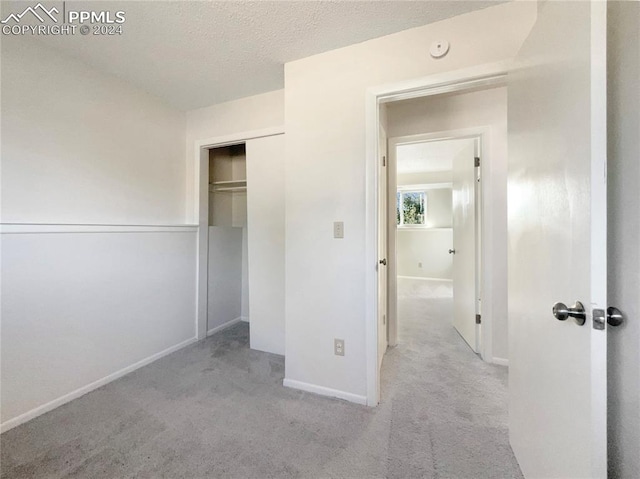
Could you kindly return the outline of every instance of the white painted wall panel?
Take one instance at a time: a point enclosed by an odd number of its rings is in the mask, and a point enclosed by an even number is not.
[[[506,98],[506,87],[496,87],[490,89],[465,93],[420,98],[392,103],[388,105],[389,127],[394,137],[431,133],[498,124],[506,122],[504,117]]]
[[[447,250],[453,247],[452,229],[397,229],[397,248],[398,276],[402,276],[443,279],[452,279],[452,257]]]
[[[249,288],[248,265],[248,228],[244,226],[242,237],[242,262],[241,266],[242,270],[241,313],[242,320],[248,321],[250,317],[249,298]]]
[[[207,330],[211,331],[217,327],[241,317],[242,291],[242,248],[243,228],[211,226],[209,230],[208,303],[208,311]]]
[[[438,183],[451,183],[452,179],[450,170],[448,171],[430,172],[408,173],[399,173],[397,176],[397,185],[417,184]]]
[[[232,226],[237,227],[245,227],[247,224],[247,196],[246,192],[235,192],[230,194],[233,196],[232,211]]]
[[[1,329],[2,423],[14,419],[154,355],[194,338],[195,312],[196,232],[128,233],[109,233],[3,234],[1,238],[2,270],[2,320]]]
[[[284,291],[285,285],[284,260],[285,248],[284,236],[285,230],[284,158],[284,134],[247,141],[247,170],[248,260],[250,321],[250,348],[282,355],[285,353]]]
[[[185,222],[185,166],[184,162],[185,114],[164,105],[156,98],[61,54],[26,36],[18,37],[2,36],[2,221],[20,223],[174,224]]]
[[[172,227],[156,228],[117,225],[185,225],[185,113],[167,107],[156,98],[26,37],[2,38],[2,222],[48,223],[48,226],[12,226],[12,234],[2,234],[2,430],[17,425],[191,341],[195,336],[196,229]]]

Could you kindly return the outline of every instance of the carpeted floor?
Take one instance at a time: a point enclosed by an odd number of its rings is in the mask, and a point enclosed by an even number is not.
[[[521,478],[521,474],[508,444],[506,391],[507,369],[485,363],[475,356],[450,325],[451,292],[449,283],[405,280],[400,281],[400,345],[388,351],[383,367],[382,403],[374,409],[282,387],[284,358],[248,349],[248,324],[241,324],[162,359],[123,378],[1,435],[1,478],[194,478],[217,477],[252,478],[301,477],[314,478]]]

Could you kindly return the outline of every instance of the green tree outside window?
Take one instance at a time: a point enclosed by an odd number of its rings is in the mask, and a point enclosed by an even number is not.
[[[426,221],[426,195],[424,191],[399,191],[397,194],[397,223],[399,226],[420,225],[424,225]]]

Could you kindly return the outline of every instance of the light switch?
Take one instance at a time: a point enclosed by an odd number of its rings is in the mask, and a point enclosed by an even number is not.
[[[340,239],[344,238],[344,223],[340,221],[341,222],[334,222],[334,238]]]

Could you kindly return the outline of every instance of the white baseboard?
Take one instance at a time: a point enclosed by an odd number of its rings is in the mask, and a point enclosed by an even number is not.
[[[346,400],[355,403],[363,405],[367,405],[367,400],[366,396],[358,395],[339,390],[329,388],[303,382],[285,378],[283,381],[283,386],[317,394],[324,396],[332,397]]]
[[[247,316],[241,316],[240,319],[241,321],[246,322],[250,322],[250,318]]]
[[[242,320],[241,316],[236,318],[234,319],[208,330],[206,336],[207,334],[207,337],[215,334],[234,325]]]
[[[398,275],[397,278],[400,279],[418,280],[433,281],[437,281],[452,282],[452,279],[437,278],[425,277],[404,276],[402,276]]]
[[[0,424],[0,432],[3,433],[30,420],[35,418],[103,386],[159,359],[191,344],[197,341],[196,336],[150,356],[122,369],[89,384],[73,391],[60,397]]]
[[[508,359],[494,357],[491,362],[494,364],[504,366],[509,366],[509,362]]]

